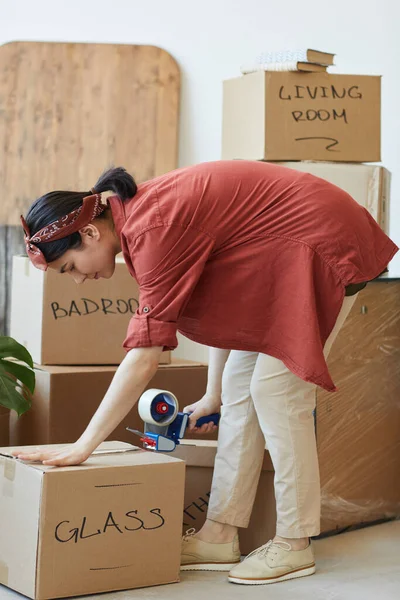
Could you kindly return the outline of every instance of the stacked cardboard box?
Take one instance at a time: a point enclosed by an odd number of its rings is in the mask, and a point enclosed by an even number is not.
[[[339,531],[375,521],[400,517],[400,403],[400,277],[385,276],[372,282],[361,292],[332,349],[329,359],[330,371],[339,390],[335,395],[318,388],[317,395],[316,429],[321,481],[322,501],[322,531]]]
[[[342,188],[367,209],[385,231],[389,232],[390,174],[383,166],[362,164],[380,160],[380,77],[258,70],[224,83],[222,158],[273,161],[288,167],[316,175]],[[387,281],[371,284],[357,302],[331,353],[332,372],[339,389],[337,401],[328,393],[318,389],[316,419],[322,490],[322,514],[321,531],[325,533],[400,515],[399,491],[394,474],[399,467],[398,438],[395,434],[400,415],[397,399],[400,391],[400,380],[398,376],[398,347],[391,342],[398,334],[398,283]],[[204,520],[209,496],[215,444],[211,442],[207,445],[181,446],[179,456],[187,461],[184,523],[198,528]],[[249,529],[241,537],[242,552],[249,552],[275,534],[275,504],[273,494],[273,470],[271,465],[263,470]],[[378,387],[382,391],[382,380],[385,384],[384,395],[377,404]],[[366,318],[371,339],[365,347]],[[372,364],[374,369],[374,382],[370,379]],[[386,440],[381,436],[388,431]]]
[[[171,583],[179,581],[181,538],[181,525],[185,466],[181,460],[143,451],[128,444],[106,442],[83,465],[56,469],[38,464],[16,461],[12,455],[13,448],[0,448],[0,583],[36,600],[73,596]]]
[[[125,355],[122,345],[128,325],[139,304],[139,287],[130,274],[122,258],[117,260],[115,272],[112,279],[88,280],[82,285],[77,285],[69,275],[62,276],[50,269],[44,272],[33,267],[28,258],[23,256],[16,256],[13,261],[11,316],[11,336],[26,347],[38,365],[119,365]],[[170,352],[164,352],[160,362],[166,364],[170,363]]]
[[[349,192],[360,203],[367,208],[385,231],[389,230],[389,190],[390,174],[383,166],[368,166],[360,163],[381,161],[380,104],[381,78],[377,76],[353,75],[339,75],[326,73],[276,72],[260,70],[224,82],[223,95],[222,159],[250,159],[281,163],[289,167],[314,174],[335,184]]]
[[[315,160],[347,162],[374,162],[380,160],[380,77],[360,75],[340,75],[325,73],[274,72],[259,71],[224,82],[222,157],[231,159],[236,158],[275,161],[300,160]]]
[[[339,391],[334,394],[317,389],[316,431],[321,483],[321,534],[334,533],[378,521],[400,517],[400,405],[400,346],[399,342],[400,320],[400,278],[383,277],[373,282],[360,294],[331,351],[329,359],[330,369]],[[210,493],[215,456],[217,447],[215,441],[186,440],[173,454],[187,463],[183,524],[185,529],[192,527],[199,529],[205,520]],[[254,507],[248,529],[239,531],[242,552],[247,553],[264,543],[275,533],[276,515],[273,468],[268,451],[266,451]]]
[[[400,408],[398,400],[400,396],[400,277],[383,277],[371,283],[359,296],[331,352],[329,362],[333,378],[339,390],[336,394],[317,389],[316,432],[321,480],[321,534],[334,533],[378,521],[400,517],[400,481],[398,475],[400,471]],[[184,529],[201,527],[206,517],[217,445],[215,441],[186,440],[176,451],[174,455],[184,460],[187,464],[183,521]],[[266,451],[255,502],[249,527],[239,531],[241,551],[247,554],[275,535],[276,513],[274,493],[274,472],[268,451]]]
[[[61,276],[52,270],[44,272],[35,269],[26,257],[14,257],[13,270],[11,335],[30,351],[36,364],[36,389],[31,409],[19,419],[11,414],[10,438],[13,445],[61,443],[74,442],[82,434],[105,394],[119,364],[125,355],[122,345],[128,324],[138,305],[139,289],[129,272],[122,258],[117,260],[115,273],[110,280],[88,281],[78,287],[68,275]],[[159,370],[148,386],[171,390],[179,400],[181,408],[201,398],[206,388],[207,366],[189,361],[171,361],[171,352],[164,352],[161,357]],[[124,422],[108,439],[132,441],[132,435],[124,431],[127,425],[141,430],[143,426],[135,407]]]
[[[156,455],[130,445],[141,443],[126,427],[143,430],[136,405],[99,450],[80,467],[53,469],[39,465],[24,464],[11,458],[11,448],[0,448],[1,493],[0,498],[0,529],[5,535],[0,536],[0,582],[32,598],[38,599],[87,594],[179,581],[181,524],[183,505],[184,463],[174,458]],[[56,445],[75,442],[82,434],[102,400],[125,353],[122,346],[128,324],[138,305],[138,286],[129,273],[123,260],[117,260],[115,273],[111,280],[90,281],[78,287],[70,276],[62,277],[51,270],[42,272],[34,268],[26,257],[15,257],[13,270],[11,335],[30,351],[36,364],[36,387],[30,410],[19,418],[12,411],[8,430],[9,414],[0,412],[0,434],[3,447],[11,443],[13,447]],[[162,355],[158,371],[148,386],[171,390],[179,399],[181,408],[201,398],[206,389],[207,366],[189,361],[171,361],[171,354],[167,351]]]
[[[200,529],[206,520],[207,512],[211,489],[214,465],[217,448],[217,441],[197,440],[183,440],[172,455],[185,461],[186,465],[186,473],[183,515],[183,532],[191,528]],[[276,511],[274,489],[274,471],[269,452],[266,450],[256,496],[249,527],[239,531],[241,554],[247,554],[265,543],[275,535],[276,523]]]
[[[10,442],[13,446],[64,443],[75,442],[85,429],[105,394],[118,366],[42,366],[36,372],[36,388],[31,409],[19,418],[13,412],[11,415]],[[158,371],[150,382],[147,388],[165,389],[171,391],[179,400],[181,408],[201,398],[205,392],[207,381],[207,367],[199,363],[175,359],[169,364],[160,365]],[[125,429],[129,427],[143,431],[143,423],[139,417],[137,404],[107,439],[124,441],[136,444],[140,440]]]

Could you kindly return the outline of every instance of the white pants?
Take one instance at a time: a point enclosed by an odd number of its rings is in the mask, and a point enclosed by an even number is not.
[[[265,446],[269,450],[275,473],[274,483],[277,515],[276,534],[282,537],[295,538],[315,536],[320,533],[320,483],[313,411],[316,404],[316,386],[304,381],[292,373],[280,360],[261,353],[238,351],[231,351],[224,370],[222,385],[222,404],[217,453],[208,513],[208,519],[240,527],[248,527],[262,465]],[[324,347],[325,358],[356,299],[355,295],[345,298],[335,326]]]

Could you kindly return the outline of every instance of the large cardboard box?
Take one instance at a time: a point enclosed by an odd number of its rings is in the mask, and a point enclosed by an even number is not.
[[[338,75],[323,73],[271,72],[260,71],[225,81],[223,87],[223,114],[222,159],[315,160],[354,162],[380,162],[380,76]]]
[[[9,409],[0,405],[0,446],[7,446],[9,443],[9,431],[10,413]]]
[[[384,231],[389,232],[390,201],[390,190],[391,174],[386,168],[377,165],[357,164],[348,164],[306,161],[279,162],[284,166],[304,172],[309,173],[326,180],[348,192],[356,201],[367,209]]]
[[[11,335],[28,349],[36,363],[45,365],[49,364],[58,365],[118,365],[126,354],[122,347],[129,321],[138,307],[139,289],[122,259],[117,259],[115,273],[111,279],[89,280],[78,286],[69,275],[61,275],[50,269],[45,272],[38,270],[32,265],[27,257],[15,256],[13,262],[12,296],[11,311]],[[170,352],[164,352],[161,358],[162,363],[170,363]]]
[[[186,474],[183,519],[183,533],[191,528],[200,529],[206,520],[215,458],[217,450],[217,442],[206,440],[183,440],[172,455],[186,462]],[[274,471],[269,454],[266,450],[256,497],[248,529],[240,529],[239,533],[241,554],[247,554],[265,543],[275,535],[276,529],[276,508],[274,490]]]
[[[66,443],[76,441],[81,435],[88,424],[104,396],[116,371],[116,367],[78,367],[43,366],[36,369],[36,387],[31,409],[18,419],[15,412],[11,412],[10,425],[10,441],[12,445],[24,445]],[[189,361],[176,360],[170,365],[160,365],[158,371],[150,382],[148,388],[166,389],[175,394],[179,402],[180,409],[201,398],[205,393],[207,382],[207,366]],[[143,423],[139,417],[137,404],[109,438],[139,444],[139,439],[125,429],[129,426],[143,431]]]
[[[400,278],[383,277],[372,282],[360,293],[353,308],[332,348],[328,362],[332,376],[339,390],[334,394],[317,389],[316,431],[320,468],[322,499],[322,531],[340,531],[381,520],[400,517],[400,290]]]
[[[24,463],[11,457],[11,449],[0,448],[0,476],[1,484],[0,507],[0,582],[5,585],[31,598],[41,600],[172,583],[179,580],[181,538],[181,523],[184,483],[184,463],[174,458],[147,452],[126,444],[105,444],[82,465],[55,469],[38,464]]]

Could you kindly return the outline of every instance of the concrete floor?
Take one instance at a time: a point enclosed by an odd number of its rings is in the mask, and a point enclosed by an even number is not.
[[[224,573],[182,573],[182,578],[179,584],[90,596],[85,596],[87,600],[94,598],[98,600],[149,600],[153,599],[172,600],[203,600],[207,599],[232,600],[237,598],[278,600],[287,600],[291,597],[300,600],[400,600],[400,520],[370,527],[315,541],[314,546],[317,568],[316,574],[305,578],[264,586],[245,586],[229,584]],[[0,585],[0,600],[22,600],[24,597]]]

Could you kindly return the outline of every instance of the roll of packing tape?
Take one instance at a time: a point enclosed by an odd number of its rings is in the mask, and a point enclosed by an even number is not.
[[[143,393],[139,400],[138,406],[139,414],[144,423],[162,426],[170,424],[175,418],[179,409],[178,401],[174,394],[166,390],[156,389],[152,388]]]

